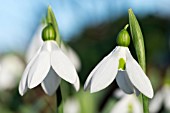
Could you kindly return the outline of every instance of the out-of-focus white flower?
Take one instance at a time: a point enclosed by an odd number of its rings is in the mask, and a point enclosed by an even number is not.
[[[26,61],[29,62],[30,60],[35,54],[38,50],[43,44],[43,41],[41,37],[42,37],[42,31],[45,26],[44,26],[41,24],[38,28],[34,35],[30,44],[28,47],[26,54]]]
[[[78,91],[80,86],[79,79],[76,70],[74,66],[66,55],[62,52],[57,43],[55,40],[56,36],[54,29],[52,24],[48,24],[43,30],[43,34],[42,39],[44,40],[43,44],[32,58],[26,67],[19,85],[19,92],[22,96],[26,92],[28,88],[33,88],[40,84],[47,95],[53,95],[56,91],[60,83],[61,79],[61,78],[70,83],[74,85],[75,89]]]
[[[119,100],[121,101],[118,101],[112,109],[110,113],[143,113],[142,106],[138,99],[135,95],[125,95]]]
[[[6,54],[8,55],[4,55],[0,60],[0,90],[6,90],[15,88],[18,83],[23,71],[24,71],[24,67],[25,65],[23,61],[18,56],[14,54]]]
[[[80,71],[81,67],[81,62],[77,54],[71,47],[67,45],[67,46],[63,43],[61,43],[61,47],[62,51],[66,54],[74,65],[77,71]]]
[[[137,62],[132,56],[128,48],[128,47],[121,46],[117,46],[114,50],[101,61],[92,71],[88,77],[85,84],[84,89],[90,89],[90,91],[91,93],[99,91],[105,88],[112,83],[115,78],[118,85],[125,93],[129,94],[136,93],[138,96],[140,92],[144,94],[146,96],[150,98],[154,97],[153,96],[153,89],[149,79],[143,71],[139,64]],[[122,62],[123,60],[124,69],[120,68],[121,66],[122,68]]]
[[[42,47],[40,46],[44,43],[43,42],[41,38],[42,36],[42,31],[44,27],[45,26],[41,25],[38,27],[38,29],[33,37],[31,42],[26,53],[26,61],[29,62],[30,60],[36,52],[37,50],[38,52],[39,47]],[[79,71],[81,68],[81,62],[77,54],[71,47],[67,46],[65,46],[65,45],[62,41],[61,45],[61,49],[65,54],[71,61],[74,65],[77,71]]]
[[[79,101],[75,98],[69,98],[64,104],[64,113],[80,113],[80,105]]]
[[[158,90],[154,97],[150,102],[150,107],[149,105],[150,111],[152,113],[156,113],[161,109],[162,105],[164,105],[166,110],[169,110],[170,112],[170,86],[168,85],[163,86],[159,91]]]

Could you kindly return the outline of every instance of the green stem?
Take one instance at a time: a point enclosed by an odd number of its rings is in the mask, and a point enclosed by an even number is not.
[[[146,73],[146,68],[145,53],[145,49],[144,45],[143,36],[138,22],[132,10],[133,9],[129,9],[128,11],[129,15],[129,21],[131,33],[134,46],[135,47],[138,60],[139,63],[144,72]],[[149,102],[147,97],[142,94],[143,111],[145,113],[149,113]]]

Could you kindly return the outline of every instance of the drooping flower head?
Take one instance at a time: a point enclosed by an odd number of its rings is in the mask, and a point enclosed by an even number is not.
[[[92,71],[88,77],[85,84],[84,89],[90,89],[90,91],[91,93],[99,91],[105,88],[111,84],[115,78],[118,85],[125,93],[130,94],[135,93],[139,96],[140,92],[144,94],[146,96],[150,98],[154,97],[153,96],[153,89],[149,79],[148,78],[140,66],[137,62],[132,56],[130,52],[128,47],[130,43],[130,37],[126,29],[127,29],[128,26],[124,26],[126,27],[122,30],[120,32],[118,36],[117,41],[118,46],[97,65]]]
[[[56,34],[52,24],[49,23],[43,30],[42,35],[43,44],[39,49],[36,54],[32,57],[25,70],[23,74],[22,78],[20,82],[19,89],[20,94],[22,95],[26,92],[28,88],[30,89],[35,87],[40,84],[41,84],[42,87],[45,93],[49,95],[53,95],[57,89],[60,83],[61,79],[61,78],[74,85],[75,89],[78,90],[79,90],[80,85],[78,76],[76,70],[74,66],[66,55],[63,53],[58,45],[55,40],[56,40]]]

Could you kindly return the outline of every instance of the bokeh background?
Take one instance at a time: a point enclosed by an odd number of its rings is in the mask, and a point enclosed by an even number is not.
[[[48,5],[50,5],[54,12],[58,23],[60,34],[64,42],[66,43],[76,52],[80,59],[81,63],[81,68],[78,73],[81,83],[81,90],[77,94],[70,84],[63,82],[65,100],[69,109],[79,109],[78,113],[108,113],[114,106],[114,104],[120,100],[113,96],[114,92],[118,87],[115,81],[106,89],[94,94],[91,94],[83,91],[83,86],[87,77],[90,72],[99,61],[116,47],[116,38],[119,32],[128,22],[128,9],[132,8],[137,17],[143,33],[146,51],[147,72],[152,82],[155,92],[155,93],[164,86],[166,80],[170,74],[167,70],[170,65],[170,0],[104,0],[101,1],[95,0],[22,0],[1,0],[0,9],[0,60],[1,68],[6,70],[0,74],[0,113],[51,113],[55,112],[55,96],[50,97],[45,95],[40,86],[28,91],[23,97],[18,94],[18,87],[19,81],[26,64],[25,55],[34,35],[45,17]],[[170,113],[162,104],[158,113]],[[136,59],[136,56],[132,42],[129,48]],[[14,55],[15,57],[11,61],[6,58]],[[13,77],[5,78],[6,75]],[[72,113],[70,111],[65,113]]]

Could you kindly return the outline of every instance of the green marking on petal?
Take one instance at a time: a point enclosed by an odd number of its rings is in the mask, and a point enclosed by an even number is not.
[[[132,103],[129,103],[128,106],[128,113],[133,113],[133,108],[134,110]]]
[[[119,64],[118,69],[121,70],[125,70],[125,60],[122,58],[119,59]]]

